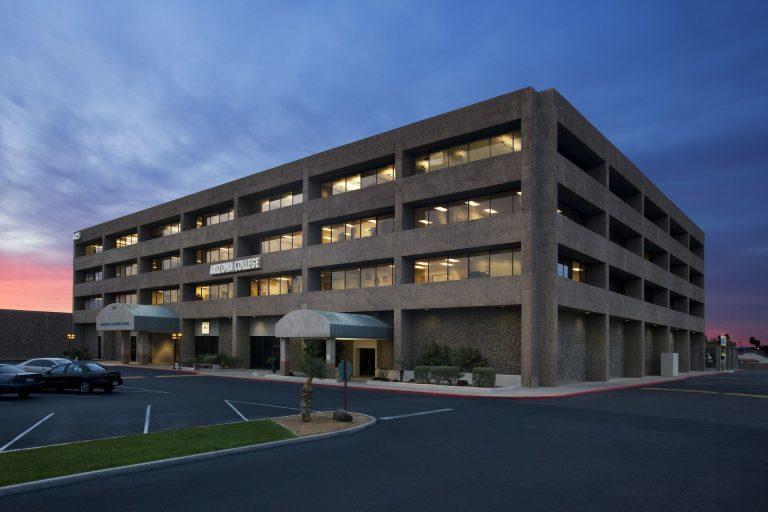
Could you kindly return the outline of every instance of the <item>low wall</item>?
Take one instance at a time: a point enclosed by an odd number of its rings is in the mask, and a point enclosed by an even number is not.
[[[17,360],[21,361],[37,357],[51,357],[62,356],[67,347],[66,334],[72,330],[72,313],[65,313],[12,310],[0,310],[0,360]]]

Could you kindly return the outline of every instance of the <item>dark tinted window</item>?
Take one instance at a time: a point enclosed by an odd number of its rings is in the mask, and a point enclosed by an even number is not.
[[[14,374],[27,373],[26,371],[20,368],[13,365],[4,365],[0,366],[0,374]]]
[[[63,374],[65,370],[69,365],[59,365],[48,372],[52,375],[61,375]]]
[[[94,363],[87,363],[83,365],[83,368],[87,371],[106,371],[105,368],[98,364]]]
[[[82,374],[82,369],[77,365],[67,365],[65,374],[68,375],[75,375]]]

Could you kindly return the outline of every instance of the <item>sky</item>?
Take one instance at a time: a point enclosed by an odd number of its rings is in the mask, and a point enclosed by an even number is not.
[[[555,88],[619,148],[706,233],[707,334],[727,332],[737,341],[752,336],[768,341],[768,219],[764,209],[768,184],[768,31],[766,2],[647,2],[381,1],[322,2],[22,1],[0,1],[0,308],[71,311],[72,232],[88,226],[393,128],[524,87]]]

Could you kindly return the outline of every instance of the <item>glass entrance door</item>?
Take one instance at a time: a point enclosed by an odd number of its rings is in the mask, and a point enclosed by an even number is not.
[[[137,340],[136,336],[130,336],[130,362],[136,362],[137,360]]]

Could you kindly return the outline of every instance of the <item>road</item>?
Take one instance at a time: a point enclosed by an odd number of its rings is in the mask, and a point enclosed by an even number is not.
[[[741,372],[731,375],[702,377],[640,389],[631,389],[557,399],[520,401],[485,399],[459,399],[361,391],[350,391],[350,408],[388,419],[358,434],[105,479],[3,498],[0,510],[40,510],[54,503],[57,510],[163,511],[256,510],[518,510],[653,511],[768,510],[768,495],[763,491],[768,471],[768,449],[764,448],[768,426],[768,372]],[[236,381],[208,377],[165,379],[148,377],[135,386],[168,392],[160,400],[193,405],[202,400],[214,407],[223,399],[291,406],[297,403],[298,386],[292,384]],[[333,409],[340,401],[339,389],[317,388],[316,409]],[[263,417],[265,406],[241,404],[247,418]],[[412,416],[408,414],[442,409],[452,410]],[[10,404],[0,406],[0,414],[6,415]],[[229,421],[239,420],[230,410]]]

